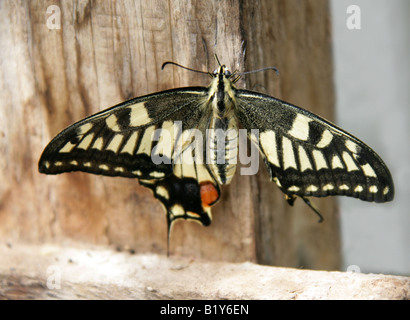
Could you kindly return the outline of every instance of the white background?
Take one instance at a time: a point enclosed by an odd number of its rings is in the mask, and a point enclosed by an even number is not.
[[[350,198],[340,197],[343,252],[345,270],[352,265],[358,266],[362,272],[410,275],[410,0],[331,0],[336,100],[336,123],[366,143],[378,153],[388,166],[394,179],[396,195],[393,202],[386,204],[373,204]],[[351,5],[358,5],[361,10],[361,30],[348,30],[346,23],[349,16],[346,9]]]

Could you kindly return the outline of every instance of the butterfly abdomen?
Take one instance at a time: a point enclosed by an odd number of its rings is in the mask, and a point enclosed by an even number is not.
[[[238,127],[236,117],[224,118],[224,119],[213,117],[210,123],[210,126],[208,132],[208,164],[215,177],[220,184],[229,184],[234,176],[236,169],[238,150]]]

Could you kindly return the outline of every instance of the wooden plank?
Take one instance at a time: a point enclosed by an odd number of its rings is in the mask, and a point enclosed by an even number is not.
[[[242,28],[247,45],[246,70],[255,69],[265,66],[275,66],[279,69],[280,77],[267,73],[253,74],[247,85],[251,87],[257,85],[260,90],[332,120],[334,116],[334,102],[329,5],[327,1],[266,1],[243,2]],[[262,169],[254,182],[259,201],[255,200],[256,212],[257,261],[262,263],[286,266],[299,266],[316,269],[338,269],[340,265],[340,242],[338,210],[334,199],[313,199],[313,201],[324,215],[325,221],[321,224],[317,224],[317,217],[300,199],[292,209],[283,200],[283,196],[274,184],[266,184],[267,174]]]
[[[295,1],[181,1],[173,3],[159,0],[151,1],[91,2],[64,1],[58,5],[61,11],[61,29],[49,29],[47,25],[49,1],[1,2],[1,46],[0,58],[2,62],[0,91],[3,98],[0,121],[1,135],[0,150],[4,156],[0,161],[1,186],[0,191],[0,237],[38,242],[71,239],[115,246],[140,252],[166,253],[166,221],[162,207],[152,196],[150,191],[131,179],[102,177],[81,173],[46,176],[38,174],[37,162],[42,150],[52,137],[67,126],[83,117],[133,97],[175,87],[193,85],[208,85],[209,78],[174,67],[160,68],[163,62],[169,60],[194,68],[207,71],[215,68],[214,52],[232,70],[248,70],[271,65],[277,66],[282,74],[279,78],[269,73],[258,74],[239,82],[237,86],[260,89],[326,116],[332,116],[331,56],[329,40],[328,7],[326,1]],[[334,202],[317,202],[326,218],[324,225],[318,225],[316,217],[297,203],[295,209],[287,208],[282,196],[268,179],[262,167],[258,176],[236,176],[230,186],[224,187],[221,201],[213,210],[213,223],[208,229],[194,223],[178,222],[173,229],[171,248],[172,254],[226,261],[254,261],[279,265],[337,269],[340,261],[338,223]]]
[[[377,300],[381,299],[398,300],[410,299],[410,278],[392,275],[317,271],[256,265],[249,262],[240,263],[212,262],[175,256],[171,258],[156,254],[132,255],[126,252],[116,252],[107,248],[73,243],[67,246],[45,245],[38,246],[16,243],[8,247],[0,246],[0,277],[0,298],[5,299],[134,299],[155,300],[159,299],[228,300],[325,300],[333,299],[342,300]]]

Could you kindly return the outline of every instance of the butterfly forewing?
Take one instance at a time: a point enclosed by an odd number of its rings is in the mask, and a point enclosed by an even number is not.
[[[259,148],[271,177],[285,194],[289,195],[322,197],[332,195],[343,195],[355,197],[367,201],[383,202],[393,200],[394,190],[391,176],[386,166],[377,154],[368,146],[356,138],[327,121],[307,111],[277,99],[261,94],[243,90],[237,90],[238,104],[237,116],[246,129],[259,128]]]
[[[172,173],[172,167],[168,158],[172,157],[173,149],[163,156],[163,164],[157,164],[152,161],[151,154],[152,149],[159,143],[162,129],[172,132],[171,138],[179,134],[177,129],[183,130],[183,126],[188,126],[201,117],[202,111],[201,105],[203,96],[207,91],[203,88],[191,88],[187,90],[171,90],[130,100],[80,121],[67,128],[54,138],[44,150],[39,163],[39,169],[41,173],[54,174],[72,171],[80,171],[111,176],[135,177],[144,179],[155,178],[161,178]],[[155,135],[159,136],[157,141],[154,139]],[[178,121],[183,125],[177,127]]]

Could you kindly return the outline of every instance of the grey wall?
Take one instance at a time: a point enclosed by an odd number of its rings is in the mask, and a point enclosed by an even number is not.
[[[337,123],[342,127],[372,147],[384,160],[390,169],[395,183],[396,195],[393,202],[386,204],[375,204],[347,198],[340,198],[344,263],[344,269],[359,267],[362,272],[384,273],[410,275],[410,0],[331,0],[334,50]],[[349,14],[345,11],[353,3],[361,8],[361,30],[349,30],[346,24]]]

